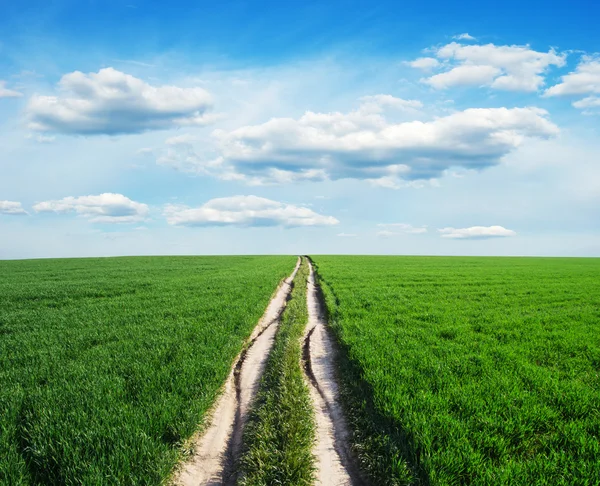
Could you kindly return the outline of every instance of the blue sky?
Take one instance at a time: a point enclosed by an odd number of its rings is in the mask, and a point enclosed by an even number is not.
[[[600,256],[600,38],[596,32],[600,7],[590,2],[503,2],[501,11],[482,2],[422,2],[407,6],[394,2],[169,2],[105,1],[3,2],[0,33],[0,258],[154,254],[322,253]]]

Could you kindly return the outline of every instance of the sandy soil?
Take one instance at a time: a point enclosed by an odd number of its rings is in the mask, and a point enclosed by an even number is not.
[[[298,270],[300,263],[300,258],[292,274],[282,283],[250,337],[250,345],[238,356],[205,430],[193,442],[194,453],[182,467],[173,483],[183,486],[195,486],[218,485],[235,483],[236,477],[234,466],[240,452],[242,435],[250,405],[258,390],[259,381],[264,371],[267,359],[273,345],[274,339],[279,323],[279,319],[284,309],[291,290],[291,284]]]
[[[313,268],[311,264],[307,292],[307,302],[309,318],[305,334],[304,349],[305,370],[310,386],[310,391],[315,413],[317,429],[317,439],[313,451],[317,461],[317,485],[357,485],[363,483],[354,472],[348,441],[349,433],[338,399],[339,392],[334,369],[335,348],[327,326],[315,281]]]

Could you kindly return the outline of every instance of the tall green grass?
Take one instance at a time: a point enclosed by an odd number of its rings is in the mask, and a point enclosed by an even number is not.
[[[291,273],[296,257],[146,257],[132,258],[19,261],[0,262],[0,484],[132,485],[164,483],[180,455],[181,444],[194,432],[227,377],[233,360],[259,319],[279,281]]]
[[[262,378],[258,395],[244,432],[245,449],[241,462],[241,484],[248,486],[285,485],[309,485],[313,483],[314,460],[312,454],[312,447],[314,440],[314,422],[311,401],[308,388],[304,380],[301,365],[302,346],[301,339],[308,320],[306,297],[307,278],[309,271],[307,261],[304,259],[295,279],[291,297],[283,314],[278,332]]]
[[[343,257],[323,256],[314,258],[326,300],[330,322],[342,348],[340,370],[343,383],[342,396],[353,430],[354,449],[364,470],[370,474],[374,484],[489,485],[511,484],[600,485],[600,259],[389,257]]]

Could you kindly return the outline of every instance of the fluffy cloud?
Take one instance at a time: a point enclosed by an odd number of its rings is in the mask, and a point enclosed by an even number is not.
[[[169,224],[187,226],[272,226],[295,227],[336,225],[340,222],[334,217],[320,215],[308,208],[296,206],[251,195],[252,196],[237,196],[213,199],[198,208],[192,208],[176,205],[166,205],[164,213]]]
[[[600,97],[596,97],[592,96],[593,97],[588,97],[578,101],[574,102],[573,105],[576,108],[584,110],[584,114],[592,114],[597,113],[597,110],[600,110]]]
[[[56,138],[56,137],[53,136],[39,135],[28,134],[25,138],[32,140],[34,140],[39,143],[42,144],[50,144],[54,142]]]
[[[288,183],[302,181],[317,181],[327,179],[328,175],[323,168],[305,168],[294,171],[274,166],[254,174],[240,171],[221,155],[213,159],[209,159],[197,153],[194,144],[200,141],[189,133],[168,138],[165,142],[166,148],[156,150],[150,149],[141,149],[137,152],[141,155],[157,155],[157,164],[170,167],[183,172],[214,176],[222,180],[235,181],[241,181],[253,186]],[[407,100],[383,94],[362,97],[360,105],[358,109],[347,114],[337,113],[333,114],[307,113],[304,118],[316,127],[323,126],[341,135],[363,129],[382,127],[386,124],[383,113],[391,110],[415,114],[423,105],[419,100]],[[220,132],[215,132],[217,140]]]
[[[600,57],[584,56],[575,70],[561,78],[561,83],[549,88],[544,92],[544,96],[562,96],[571,95],[600,94]],[[596,98],[591,97],[572,104],[577,108],[589,108],[590,104],[595,107]]]
[[[38,135],[35,139],[38,143],[45,144],[49,144],[54,142],[55,141],[55,137],[54,136],[50,136]]]
[[[516,236],[516,232],[505,228],[501,226],[491,226],[487,227],[481,226],[476,226],[472,227],[459,229],[450,227],[441,229],[438,230],[443,238],[458,239],[484,239],[502,237],[509,237]]]
[[[495,89],[518,91],[537,91],[544,83],[543,75],[550,66],[564,66],[566,56],[558,54],[552,49],[546,53],[533,50],[528,46],[497,46],[493,44],[479,45],[466,45],[453,42],[435,50],[436,57],[443,61],[443,66],[450,68],[442,73],[421,80],[436,89],[442,89],[454,86],[488,86]]]
[[[547,138],[558,134],[558,128],[548,120],[545,110],[529,107],[517,108],[470,109],[426,122],[420,121],[389,123],[383,115],[358,110],[348,113],[320,113],[308,112],[298,119],[286,118],[274,118],[263,124],[243,127],[230,131],[216,130],[213,134],[219,154],[214,164],[227,168],[232,177],[257,178],[276,178],[276,182],[328,179],[353,178],[384,182],[391,188],[397,180],[429,180],[440,176],[450,167],[480,169],[498,164],[502,157],[519,147],[527,137]]]
[[[33,207],[36,212],[52,212],[62,214],[74,212],[96,223],[132,223],[139,222],[146,219],[149,213],[148,205],[131,200],[121,194],[107,193],[97,195],[74,197],[65,197],[64,199],[41,202],[37,204]]]
[[[425,226],[416,227],[412,225],[404,223],[389,223],[385,224],[379,224],[376,226],[383,228],[387,228],[378,233],[379,236],[390,236],[396,234],[402,233],[409,234],[422,234],[427,232],[427,227]]]
[[[490,85],[493,81],[502,71],[498,68],[493,66],[479,65],[463,65],[454,68],[449,71],[432,76],[422,81],[437,89],[444,89],[450,87],[459,85],[480,86],[485,86]]]
[[[437,59],[429,57],[422,57],[412,61],[405,63],[414,68],[419,69],[426,71],[432,70],[440,65],[440,63]]]
[[[12,201],[0,200],[0,214],[11,215],[26,215],[27,213],[22,207],[21,203],[19,202]]]
[[[472,41],[476,40],[476,38],[467,33],[463,33],[453,37],[454,39],[459,40],[465,40]]]
[[[592,96],[593,97],[588,97],[578,101],[574,102],[573,105],[577,108],[585,109],[590,108],[600,108],[600,97],[596,97]]]
[[[0,98],[6,98],[19,97],[23,96],[23,94],[17,91],[6,88],[6,82],[0,80]]]
[[[31,129],[81,135],[137,133],[150,130],[205,124],[213,119],[207,113],[212,106],[211,95],[202,88],[182,88],[175,86],[152,86],[141,80],[111,68],[105,68],[96,73],[85,74],[78,71],[64,75],[61,79],[58,86],[60,92],[59,96],[45,96],[35,95],[30,99],[27,109]]]
[[[382,112],[387,108],[403,111],[410,111],[417,110],[423,107],[422,101],[414,100],[407,100],[384,94],[379,94],[377,95],[365,96],[360,99],[362,103],[359,109],[359,113],[378,113]]]
[[[197,138],[190,134],[181,134],[183,135],[174,136],[169,138],[165,140],[165,144],[173,146],[174,145],[183,145],[192,143],[198,141]]]

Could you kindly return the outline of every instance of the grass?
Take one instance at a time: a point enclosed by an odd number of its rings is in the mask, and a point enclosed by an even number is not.
[[[353,431],[353,446],[362,468],[370,475],[374,484],[471,485],[600,485],[600,259],[392,257],[343,257],[323,256],[314,258],[326,300],[330,321],[342,349],[340,367],[343,399]]]
[[[250,416],[244,432],[245,451],[241,460],[242,484],[246,486],[289,485],[309,485],[313,483],[314,469],[312,450],[314,439],[314,421],[309,390],[304,380],[301,365],[302,344],[301,339],[308,320],[306,300],[306,287],[309,270],[306,260],[304,259],[295,279],[291,297],[283,314],[281,322],[260,386],[255,405]]]
[[[233,360],[261,316],[277,284],[292,271],[296,257],[146,257],[128,258],[19,261],[0,262],[0,460],[0,484],[130,485],[163,484],[180,456],[181,444],[194,432],[227,377]]]

